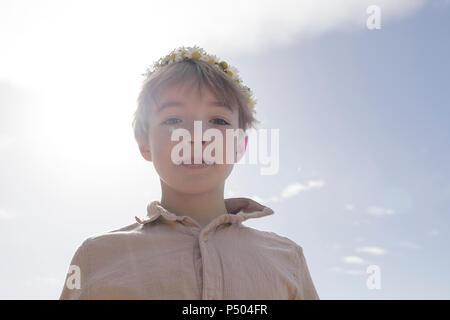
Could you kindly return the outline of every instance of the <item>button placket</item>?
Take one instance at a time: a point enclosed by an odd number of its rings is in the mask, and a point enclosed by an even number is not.
[[[202,299],[208,299],[208,290],[207,290],[209,283],[208,273],[207,270],[208,270],[206,262],[207,262],[207,249],[204,242],[199,237],[199,245],[201,257],[202,265],[202,286],[203,284],[202,291]]]
[[[220,221],[218,221],[209,225],[199,233],[199,246],[201,251],[203,267],[203,283],[202,298],[206,300],[218,299],[222,299],[222,287],[223,275],[220,271],[221,269],[218,254],[215,250],[214,246],[210,241],[214,231],[220,223]]]
[[[209,253],[208,238],[209,228],[212,226],[210,225],[204,229],[200,231],[199,236],[199,245],[202,258],[203,282],[202,299],[208,300],[210,299],[214,299],[213,291],[213,287],[214,279],[210,277],[214,274],[210,272],[210,269],[214,270],[214,267],[211,265],[212,261]]]

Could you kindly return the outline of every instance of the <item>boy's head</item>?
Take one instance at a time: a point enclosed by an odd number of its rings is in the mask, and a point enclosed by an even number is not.
[[[174,190],[185,193],[195,193],[204,192],[222,186],[225,180],[231,172],[233,164],[226,163],[227,141],[226,129],[241,129],[245,131],[259,122],[254,118],[254,114],[247,104],[248,98],[237,81],[213,64],[200,59],[183,59],[160,68],[148,76],[143,83],[138,99],[138,107],[134,115],[133,124],[135,138],[144,159],[152,161],[162,181]],[[191,158],[194,159],[194,139],[199,138],[194,136],[194,121],[201,121],[202,135],[206,129],[216,129],[222,133],[223,141],[223,159],[222,164],[215,163],[201,169],[194,169],[174,163],[171,156],[173,149],[180,141],[171,141],[172,131],[183,128],[188,131],[192,139]],[[235,151],[239,152],[234,159],[236,163],[243,155],[247,142],[247,136],[244,143],[239,145],[234,141]],[[202,153],[211,142],[201,138]]]

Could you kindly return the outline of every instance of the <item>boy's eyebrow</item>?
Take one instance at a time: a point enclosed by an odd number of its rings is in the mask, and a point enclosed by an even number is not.
[[[157,111],[158,113],[162,111],[164,108],[171,107],[181,107],[185,105],[181,102],[177,101],[169,101],[160,105]],[[219,101],[210,101],[209,100],[208,105],[220,107],[223,107],[230,110],[232,113],[233,111],[233,109],[226,103]]]

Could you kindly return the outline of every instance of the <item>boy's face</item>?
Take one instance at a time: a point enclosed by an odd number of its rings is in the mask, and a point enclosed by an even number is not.
[[[215,104],[218,100],[212,92],[205,86],[202,90],[201,98],[198,93],[198,87],[190,84],[167,88],[163,91],[158,104],[150,107],[149,146],[140,146],[142,156],[147,160],[153,162],[162,182],[172,189],[184,193],[199,193],[223,186],[225,180],[231,172],[233,167],[233,163],[226,163],[227,129],[239,129],[239,117],[237,109],[230,105],[231,109],[219,104]],[[191,151],[191,163],[194,163],[194,140],[198,141],[202,151],[202,160],[206,158],[204,151],[207,146],[213,142],[214,138],[210,141],[203,140],[203,134],[207,129],[214,128],[220,131],[223,140],[222,147],[223,160],[221,164],[214,163],[203,168],[190,168],[172,161],[172,149],[183,140],[171,141],[172,131],[181,128],[187,130],[190,134],[190,139],[187,143]],[[194,121],[201,121],[201,136],[194,136]],[[235,153],[238,147],[236,143],[233,158],[236,163],[240,158],[236,158]],[[212,152],[211,156],[215,156],[215,152]],[[176,104],[167,104],[172,101]]]

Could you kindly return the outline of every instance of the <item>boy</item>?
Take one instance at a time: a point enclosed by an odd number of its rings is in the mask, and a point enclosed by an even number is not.
[[[153,65],[153,70],[149,69],[138,99],[138,105],[133,122],[135,137],[144,160],[152,162],[160,178],[162,194],[161,199],[150,202],[147,207],[147,215],[143,218],[136,217],[136,222],[120,229],[87,238],[75,252],[60,299],[309,299],[319,299],[310,275],[301,246],[289,239],[271,232],[257,230],[243,225],[244,220],[274,214],[273,210],[249,198],[224,198],[224,184],[235,163],[240,160],[247,145],[247,138],[236,140],[226,135],[226,130],[245,130],[258,122],[254,117],[254,100],[250,89],[243,85],[236,69],[198,47],[179,47]],[[219,148],[208,156],[206,150],[214,143],[203,134],[197,135],[195,121],[200,121],[202,127],[224,138]],[[179,141],[171,139],[174,132],[188,135],[184,145],[182,160],[178,159],[176,149]],[[220,149],[232,139],[232,162],[227,161],[230,151]],[[200,147],[200,154],[194,150]]]

